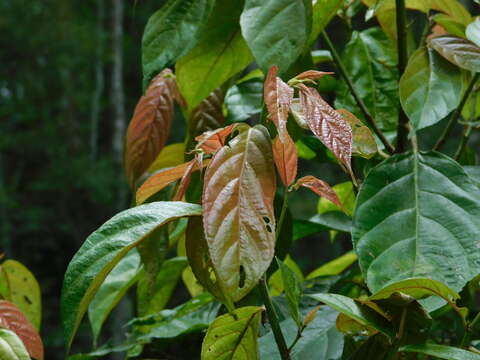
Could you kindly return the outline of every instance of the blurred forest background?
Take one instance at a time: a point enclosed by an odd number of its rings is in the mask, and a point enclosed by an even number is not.
[[[0,0],[0,251],[5,257],[22,262],[35,274],[41,285],[43,302],[42,334],[48,359],[63,359],[64,341],[59,313],[59,299],[64,273],[70,259],[89,234],[117,212],[129,206],[131,195],[127,187],[122,166],[123,140],[126,127],[142,91],[141,38],[147,19],[166,1],[130,0],[92,0],[88,1],[44,0],[40,1]],[[328,233],[316,238],[307,238],[295,245],[296,260],[305,273],[322,262],[333,258],[351,246],[348,237],[330,245]],[[317,198],[305,190],[292,197],[295,219],[310,216],[316,212]],[[347,179],[345,175],[318,164],[310,173],[319,174],[333,185]],[[112,316],[110,327],[112,336],[132,309],[128,301]],[[347,41],[342,21],[336,18],[328,28],[339,47]],[[183,141],[183,122],[176,121],[169,143]],[[366,9],[356,0],[358,11],[354,18],[354,28],[362,28]],[[91,340],[86,322],[80,332],[79,344],[85,350]],[[185,291],[178,288],[175,304],[184,300]],[[473,10],[473,0],[464,0],[464,5]],[[478,145],[478,137],[471,143]]]

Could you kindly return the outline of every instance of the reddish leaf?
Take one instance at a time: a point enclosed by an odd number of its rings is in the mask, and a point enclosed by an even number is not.
[[[223,113],[223,103],[225,94],[223,90],[218,89],[214,91],[193,110],[190,116],[189,123],[190,133],[195,136],[204,132],[214,130],[220,127],[226,122]]]
[[[173,74],[169,69],[165,69],[153,79],[144,96],[140,98],[127,131],[126,140],[125,161],[126,173],[129,183],[133,187],[138,179],[148,168],[155,159],[164,146],[169,134],[173,117],[174,105],[174,100],[177,96],[178,92]]]
[[[195,159],[188,162],[166,170],[161,171],[153,175],[144,182],[136,192],[136,201],[137,205],[141,204],[147,200],[151,196],[160,191],[173,182],[178,180],[182,178],[187,172],[191,172],[199,170],[198,163]],[[200,165],[203,167],[207,166],[210,160],[206,160]],[[189,170],[189,168],[193,163],[193,168]]]
[[[307,79],[315,80],[320,78],[326,75],[332,75],[335,73],[331,72],[325,72],[313,70],[309,70],[304,72],[303,72],[296,76],[294,77],[298,80],[302,80]]]
[[[25,316],[14,304],[4,300],[0,300],[0,327],[13,331],[22,341],[31,357],[38,360],[43,360],[44,354],[43,344],[41,339],[35,328],[28,320]]]
[[[191,161],[190,161],[188,166],[180,181],[177,192],[171,201],[181,201],[183,198],[188,187],[190,183],[192,173],[198,169],[203,169],[204,164],[202,155],[198,155]]]
[[[347,169],[351,174],[351,164],[352,142],[353,141],[352,130],[350,126],[339,113],[334,110],[320,95],[316,89],[311,88],[299,83],[300,94],[300,98],[305,118],[310,129],[333,153]]]
[[[291,185],[295,180],[297,173],[297,163],[298,161],[297,150],[294,142],[291,138],[287,132],[286,136],[286,140],[283,144],[279,137],[276,137],[273,143],[273,155],[278,172],[282,181],[285,186]]]
[[[234,129],[239,126],[245,126],[245,124],[238,123],[234,123],[226,127],[206,132],[198,136],[194,139],[198,142],[196,148],[201,148],[205,154],[210,154],[215,152],[225,145],[225,141],[227,137],[231,134]]]
[[[314,192],[318,195],[323,197],[327,199],[338,206],[342,209],[344,209],[343,205],[340,201],[335,191],[331,188],[329,184],[313,176],[306,176],[299,179],[295,185],[295,188],[298,188],[300,186],[307,188]]]
[[[264,101],[267,107],[271,119],[277,127],[278,133],[281,141],[285,142],[287,130],[286,127],[289,111],[293,97],[294,90],[279,78],[277,77],[278,67],[276,66],[272,66],[267,75],[264,85]]]
[[[203,218],[205,235],[210,255],[220,286],[234,301],[238,301],[253,288],[269,266],[274,254],[275,238],[275,216],[273,206],[276,185],[270,135],[264,126],[258,125],[241,132],[217,152],[205,173],[203,195]]]

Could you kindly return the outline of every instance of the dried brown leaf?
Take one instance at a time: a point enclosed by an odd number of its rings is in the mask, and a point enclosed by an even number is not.
[[[139,188],[136,193],[136,201],[137,205],[141,204],[154,194],[160,191],[173,182],[182,178],[186,173],[190,173],[199,170],[199,163],[194,159],[190,161],[166,170],[161,171],[153,175],[144,182]],[[202,167],[207,166],[210,160],[204,160],[201,164]],[[188,186],[187,182],[184,186]]]
[[[0,300],[0,327],[13,331],[22,341],[31,357],[38,360],[44,360],[44,350],[42,341],[36,329],[19,309],[12,303],[4,300]]]
[[[282,181],[285,186],[289,186],[295,181],[297,173],[297,165],[298,159],[296,146],[294,142],[291,138],[287,132],[286,136],[286,140],[283,144],[278,136],[274,139],[272,148],[274,160],[279,174]]]
[[[340,201],[335,191],[331,188],[329,184],[313,176],[306,176],[299,179],[295,185],[295,188],[298,188],[300,186],[307,188],[314,192],[318,195],[323,197],[327,199],[338,206],[342,209],[344,209],[343,205]]]
[[[269,134],[265,127],[258,125],[239,134],[217,152],[205,173],[202,203],[205,235],[211,259],[222,288],[234,301],[238,301],[253,288],[269,266],[274,254],[275,240],[275,218],[273,204],[276,186],[271,142]]]
[[[351,174],[351,165],[352,143],[353,139],[352,130],[350,126],[337,111],[334,110],[320,95],[317,90],[299,83],[300,94],[300,98],[305,118],[310,129],[322,142],[326,147],[330,149],[337,158],[347,169]]]
[[[294,90],[284,82],[277,76],[278,70],[278,66],[272,66],[267,75],[264,85],[264,101],[271,119],[274,123],[277,129],[281,141],[284,142],[286,138],[287,128],[286,128],[289,111],[293,97]]]
[[[178,93],[174,76],[170,69],[165,69],[153,79],[144,96],[141,97],[135,109],[134,114],[127,130],[125,156],[125,165],[127,178],[131,186],[134,187],[135,183],[139,178],[148,168],[163,148],[169,135],[174,112],[174,100]]]

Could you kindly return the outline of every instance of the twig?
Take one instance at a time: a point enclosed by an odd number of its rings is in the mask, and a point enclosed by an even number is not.
[[[406,68],[408,59],[407,44],[406,14],[405,0],[396,0],[396,11],[397,33],[398,63],[399,76],[402,76]],[[409,120],[401,105],[399,107],[399,114],[397,132],[397,143],[396,152],[400,153],[405,152],[407,148],[409,129],[408,124]]]
[[[360,109],[364,115],[367,123],[372,129],[381,141],[389,153],[393,153],[394,149],[388,140],[382,132],[378,127],[374,119],[363,101],[357,92],[354,87],[353,82],[348,74],[346,69],[340,57],[330,39],[327,33],[324,30],[322,33],[322,37],[329,49],[341,75],[344,79],[352,95]]]
[[[286,186],[285,187],[281,211],[277,224],[276,228],[276,232],[275,236],[277,242],[278,240],[286,213],[286,212],[288,205],[288,190]]]
[[[281,360],[291,360],[289,351],[284,338],[279,322],[278,317],[272,303],[271,299],[269,295],[266,280],[264,275],[259,282],[259,287],[263,302],[266,308],[267,315],[273,332],[276,343],[281,356]]]
[[[475,84],[480,77],[480,73],[476,73],[470,82],[467,89],[464,94],[461,100],[459,105],[454,112],[453,112],[445,129],[441,136],[433,148],[433,150],[439,150],[445,143],[453,127],[459,118],[464,107],[473,88]]]
[[[471,125],[467,125],[464,127],[464,131],[459,145],[454,156],[454,159],[457,160],[459,159],[468,142],[469,139],[472,132],[472,127]]]

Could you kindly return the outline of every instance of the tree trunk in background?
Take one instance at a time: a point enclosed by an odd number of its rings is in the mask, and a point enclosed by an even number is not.
[[[91,127],[90,132],[90,157],[93,162],[96,159],[98,146],[98,130],[99,116],[101,108],[101,99],[104,87],[103,58],[104,54],[103,23],[105,10],[104,5],[104,0],[97,0],[97,15],[96,44],[95,82],[95,89],[92,100],[91,115],[90,123]]]

